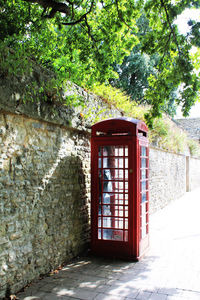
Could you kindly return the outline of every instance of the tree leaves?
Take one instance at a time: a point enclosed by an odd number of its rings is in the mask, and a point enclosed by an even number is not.
[[[135,97],[143,97],[144,101],[152,105],[149,118],[159,116],[174,96],[177,103],[182,103],[184,114],[188,113],[198,94],[199,84],[198,76],[194,71],[194,63],[191,59],[190,52],[193,45],[199,46],[199,32],[200,26],[199,22],[190,21],[191,32],[186,36],[180,34],[174,22],[177,16],[189,7],[200,7],[200,0],[178,0],[174,1],[168,0],[100,0],[65,0],[61,1],[53,0],[0,0],[0,28],[1,34],[0,39],[10,47],[23,49],[25,54],[34,57],[44,66],[52,69],[63,79],[67,78],[82,86],[90,86],[97,82],[107,82],[111,78],[117,77],[113,65],[117,63],[121,65],[124,60],[121,70],[123,74],[125,64],[129,64],[133,70],[131,74],[128,69],[123,75],[123,83],[118,83],[123,89],[127,81],[132,86],[137,79],[140,86],[140,91],[135,92]],[[143,75],[138,73],[138,67],[141,63],[141,71],[146,62],[147,64]],[[131,51],[137,45],[135,56],[130,59],[128,57]],[[152,57],[152,61],[147,62],[146,57]],[[173,92],[178,89],[177,95]],[[143,13],[145,17],[140,17]],[[138,80],[139,75],[142,80]]]

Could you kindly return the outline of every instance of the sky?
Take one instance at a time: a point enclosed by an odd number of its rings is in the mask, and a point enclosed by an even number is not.
[[[198,102],[191,108],[189,117],[186,118],[200,118],[200,102]],[[182,108],[178,108],[177,110],[177,114],[176,114],[175,118],[185,118],[182,116],[181,109]]]
[[[189,27],[187,24],[187,22],[191,19],[198,21],[200,21],[200,9],[187,9],[176,19],[178,20],[174,23],[178,24],[179,30],[182,34],[186,34],[189,29]],[[189,117],[186,118],[200,118],[200,102],[197,102],[191,109]],[[183,118],[182,114],[181,113],[181,108],[178,108],[176,118]]]
[[[200,9],[185,9],[185,11],[178,17],[176,22],[174,23],[178,24],[179,30],[182,34],[186,34],[188,32],[189,28],[189,25],[188,27],[187,22],[191,19],[198,21],[200,21]]]

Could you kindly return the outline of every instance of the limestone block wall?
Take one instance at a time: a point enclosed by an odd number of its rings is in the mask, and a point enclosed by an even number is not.
[[[0,113],[0,120],[0,300],[7,293],[13,293],[19,290],[41,274],[44,274],[57,267],[65,261],[75,256],[88,246],[89,236],[90,177],[90,148],[88,135],[83,132],[36,120],[24,116],[5,113]]]
[[[86,105],[84,109],[82,107],[74,108],[59,106],[43,102],[27,103],[19,102],[14,95],[12,90],[7,90],[7,83],[0,87],[0,299],[7,294],[16,293],[28,283],[58,266],[88,248],[90,237],[90,127],[100,107],[104,118],[121,116],[121,112],[114,108],[108,108],[101,100],[94,95],[88,94],[79,87],[74,86],[80,96],[84,97]],[[150,147],[150,213],[154,212],[185,193],[186,187],[186,156],[171,153]],[[192,190],[198,183],[200,166],[200,160],[191,158],[190,163],[191,185]],[[81,118],[81,113],[89,115],[87,119]]]
[[[194,190],[196,188],[200,186],[200,159],[191,157],[189,159],[189,188],[190,190]]]
[[[167,205],[171,201],[177,199],[183,195],[186,191],[186,159],[184,155],[181,155],[164,151],[151,147],[150,146],[149,163],[149,175],[150,205],[150,213],[152,213]]]

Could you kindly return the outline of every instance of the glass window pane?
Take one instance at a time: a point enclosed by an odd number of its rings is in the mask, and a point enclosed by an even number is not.
[[[114,220],[116,221],[114,222],[113,227],[119,229],[123,229],[124,226],[123,222],[123,218],[115,218]]]
[[[114,204],[115,202],[115,195],[107,193],[103,193],[102,196],[102,204]]]
[[[124,200],[122,199],[124,199],[123,194],[118,194],[118,200],[119,198],[118,204],[122,204],[123,205],[124,204]]]
[[[121,147],[119,147],[119,154],[117,155],[122,156],[123,156],[124,152],[123,154],[123,146]]]
[[[144,215],[146,214],[142,215],[142,219],[141,226],[144,227],[146,226],[146,215]]]
[[[117,147],[115,147],[115,156],[119,156],[119,148]]]
[[[113,234],[112,240],[124,241],[123,240],[123,231],[121,230],[116,230],[118,231],[114,231]]]
[[[141,205],[141,215],[144,215],[146,212],[146,204],[144,201]]]
[[[147,180],[141,182],[141,190],[142,192],[146,191],[147,187],[146,186],[146,181]]]
[[[123,158],[115,158],[115,166],[113,167],[118,168],[124,168],[124,163]]]
[[[110,204],[111,202],[111,198],[112,198],[110,194],[106,193],[103,193],[102,205],[103,204]]]
[[[125,219],[125,229],[128,229],[128,219]]]
[[[113,191],[112,182],[110,181],[104,181],[103,184],[103,190],[104,194],[106,192],[112,192]]]
[[[111,180],[112,179],[111,176],[111,171],[108,169],[104,169],[103,172],[103,179],[106,180]]]
[[[120,169],[116,169],[115,171],[115,175],[114,179],[118,179],[119,180],[124,178],[124,171]]]
[[[142,195],[141,193],[141,202],[143,202],[147,201],[146,194],[147,193],[143,193]]]
[[[113,230],[111,229],[104,229],[102,230],[103,234],[103,239],[106,240],[112,240],[113,238],[112,239],[113,234]]]
[[[103,158],[103,168],[108,168],[109,167],[108,164],[108,158]]]
[[[102,159],[100,157],[98,160],[98,168],[102,168],[102,163],[101,165]]]
[[[124,183],[120,181],[121,182],[118,182],[119,189],[122,190],[123,190]]]
[[[123,217],[124,213],[123,210],[119,210],[118,215],[119,217]]]
[[[146,158],[142,158],[141,161],[141,166],[142,168],[146,168]]]
[[[123,194],[118,194],[118,196],[119,200],[123,200],[124,196]]]
[[[147,233],[146,230],[146,226],[145,226],[141,228],[141,238],[144,238],[145,237]]]
[[[112,223],[110,222],[112,222],[112,218],[110,217],[103,217],[102,220],[103,218],[103,222],[102,227],[111,228],[112,227]]]
[[[103,179],[106,180],[114,180],[115,178],[115,170],[105,169],[99,171],[102,172],[103,176]]]
[[[109,205],[102,205],[102,213],[104,216],[108,216],[111,215],[111,206]]]
[[[125,168],[128,168],[128,158],[125,158]]]
[[[124,204],[127,205],[128,205],[128,194],[125,194],[125,200]]]
[[[115,146],[105,146],[104,145],[103,149],[102,153],[103,151],[103,156],[115,156]]]
[[[147,177],[147,170],[145,169],[141,169],[141,179],[146,179]]]
[[[125,146],[125,156],[128,156],[128,148],[129,147]]]
[[[141,156],[146,156],[147,154],[147,152],[146,149],[147,151],[146,147],[142,146],[141,149]]]

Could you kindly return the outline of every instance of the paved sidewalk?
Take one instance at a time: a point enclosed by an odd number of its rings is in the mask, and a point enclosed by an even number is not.
[[[144,299],[157,300],[200,300],[200,189],[197,189],[174,202],[159,212],[151,216],[150,220],[151,224],[150,228],[151,246],[149,253],[143,260],[137,263],[87,257],[78,259],[66,265],[59,273],[43,279],[33,284],[22,293],[17,295],[20,300],[34,300],[38,299],[45,300],[63,300],[72,299],[118,300]]]

